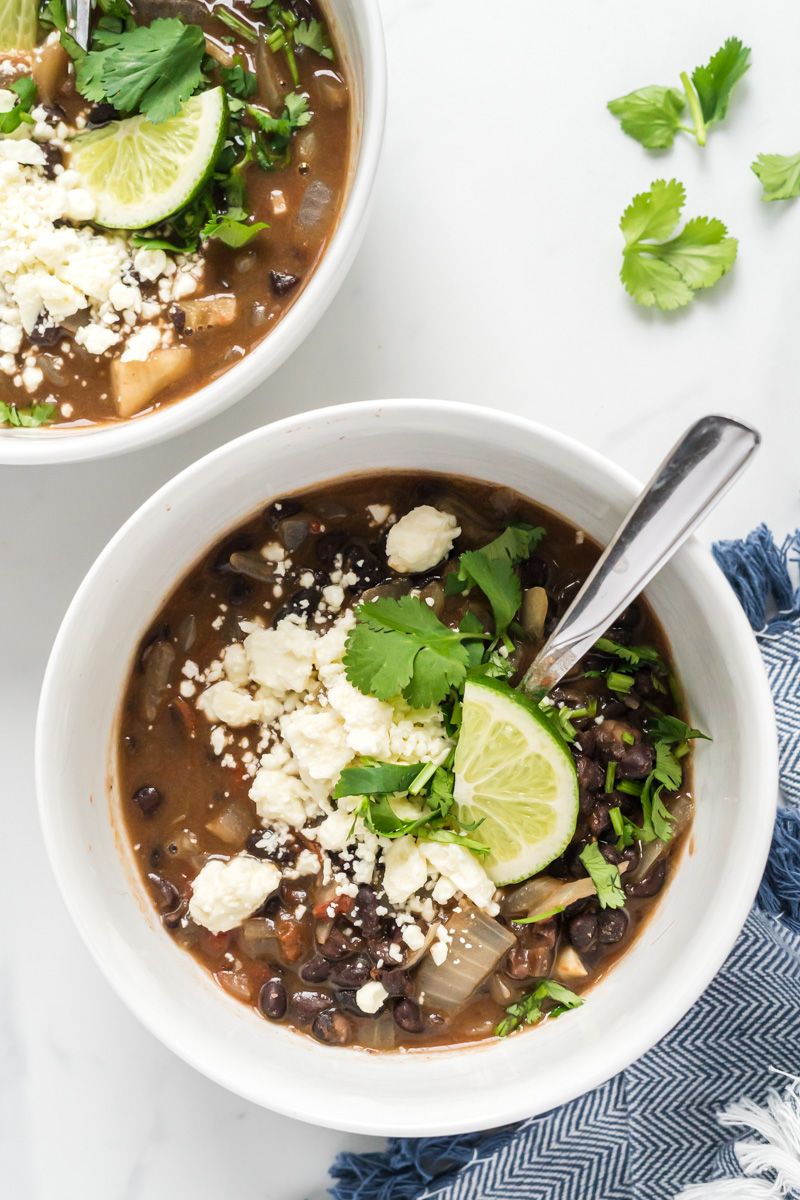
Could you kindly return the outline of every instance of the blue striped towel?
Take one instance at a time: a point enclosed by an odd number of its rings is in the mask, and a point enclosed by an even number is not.
[[[550,1113],[486,1133],[426,1139],[392,1139],[384,1153],[340,1155],[332,1169],[332,1200],[670,1200],[766,1200],[770,1197],[800,1197],[800,941],[800,593],[791,584],[800,545],[800,532],[779,550],[764,525],[743,541],[719,543],[713,550],[756,631],[772,687],[779,727],[782,797],[770,859],[755,906],[723,970],[672,1033],[636,1063],[598,1089]],[[743,1126],[758,1136],[742,1141]]]

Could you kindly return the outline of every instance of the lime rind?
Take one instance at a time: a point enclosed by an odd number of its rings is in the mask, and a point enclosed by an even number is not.
[[[17,51],[29,51],[36,46],[38,38],[38,0],[3,0],[0,4],[0,52]]]
[[[222,87],[205,91],[185,102],[175,116],[155,125],[144,114],[115,122],[77,137],[72,141],[70,165],[80,176],[83,186],[96,201],[95,223],[106,228],[125,230],[143,229],[159,224],[190,203],[209,178],[224,143],[227,127],[227,100]]]
[[[563,742],[557,737],[536,704],[498,680],[469,680],[465,688],[461,730],[455,758],[455,794],[459,819],[466,824],[479,820],[483,821],[475,835],[492,849],[483,864],[491,878],[501,887],[533,876],[565,851],[574,834],[578,815],[578,783],[572,756]]]

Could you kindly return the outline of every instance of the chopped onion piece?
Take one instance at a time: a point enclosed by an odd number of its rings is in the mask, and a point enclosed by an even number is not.
[[[559,880],[549,876],[541,875],[525,882],[501,900],[501,910],[505,916],[533,916],[556,909],[564,909],[579,901],[596,895],[596,889],[593,881],[589,876],[570,881]],[[629,863],[624,860],[619,866],[620,874],[628,870]]]
[[[521,621],[523,628],[528,635],[537,641],[542,639],[544,632],[544,627],[548,609],[548,597],[544,588],[537,586],[526,589],[524,593],[521,614]]]
[[[438,966],[429,955],[422,964],[417,975],[418,995],[424,994],[424,1004],[428,1007],[453,1012],[462,1009],[475,990],[492,972],[516,940],[510,931],[478,909],[462,901],[446,922],[446,928],[451,940],[447,959]]]
[[[378,1050],[388,1050],[393,1049],[396,1043],[397,1028],[391,1013],[385,1013],[376,1019],[361,1021],[359,1031],[359,1041],[363,1047]]]
[[[229,803],[206,824],[206,830],[229,846],[243,846],[253,826],[253,814],[238,802],[233,801]]]
[[[674,843],[674,841],[687,826],[693,810],[692,800],[687,796],[679,796],[671,803],[670,810],[672,819],[672,838],[667,842],[656,840],[643,846],[641,858],[634,871],[626,878],[626,882],[636,884],[650,871],[655,864]]]

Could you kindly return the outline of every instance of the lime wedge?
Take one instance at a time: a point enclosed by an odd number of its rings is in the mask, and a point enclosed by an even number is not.
[[[209,177],[223,144],[227,127],[227,103],[223,89],[219,87],[203,92],[187,101],[175,116],[155,125],[143,115],[109,123],[102,128],[80,135],[72,141],[70,166],[81,176],[83,185],[93,196],[97,204],[95,223],[109,228],[134,230],[156,225],[188,204]]]
[[[455,756],[455,796],[459,818],[464,824],[482,819],[479,829],[470,835],[490,847],[491,852],[481,862],[494,882],[501,886],[523,880],[538,872],[565,850],[575,831],[578,813],[578,784],[574,763],[566,746],[556,737],[536,704],[498,680],[467,681],[464,694],[461,730]]]
[[[0,7],[0,52],[18,50],[30,50],[36,45],[38,38],[38,0],[4,0]]]

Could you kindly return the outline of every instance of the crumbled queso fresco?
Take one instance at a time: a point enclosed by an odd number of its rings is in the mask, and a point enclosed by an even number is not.
[[[356,897],[359,885],[372,882],[379,868],[387,904],[381,915],[392,915],[402,929],[402,940],[411,952],[424,946],[425,928],[435,919],[437,907],[463,895],[488,914],[496,914],[495,887],[478,860],[464,847],[405,836],[389,840],[372,833],[357,814],[357,798],[331,798],[342,770],[361,756],[396,763],[444,762],[452,747],[439,709],[413,710],[401,699],[390,704],[361,693],[346,678],[343,660],[346,639],[356,620],[351,610],[340,612],[347,580],[337,558],[321,605],[312,617],[289,615],[271,629],[251,620],[240,620],[241,640],[227,646],[222,657],[203,666],[190,659],[183,663],[181,695],[194,703],[207,722],[196,735],[207,737],[212,751],[222,765],[246,778],[263,832],[264,848],[299,837],[306,846],[289,869],[241,853],[224,863],[211,859],[194,879],[188,915],[215,934],[236,928],[262,905],[284,878],[318,875],[328,885],[332,916],[339,896]],[[420,521],[415,509],[392,527],[397,530],[407,521],[403,552],[417,563],[436,564],[447,552],[459,530],[451,517],[447,524],[448,543],[443,551],[443,531],[426,513]],[[377,1012],[387,993],[373,980],[357,993],[363,1012]],[[285,573],[292,564],[281,546],[267,543],[260,553]],[[448,932],[440,925],[430,955],[440,965],[448,954]],[[420,811],[410,799],[394,800],[395,811],[402,818],[414,818]]]
[[[157,349],[173,344],[174,328],[168,314],[174,302],[197,291],[204,267],[200,255],[168,255],[162,250],[136,249],[129,236],[98,230],[88,224],[94,216],[94,201],[68,166],[68,140],[71,131],[54,110],[40,106],[32,109],[33,125],[26,124],[0,140],[0,369],[19,390],[47,401],[48,382],[39,364],[39,349],[57,350],[67,362],[74,357],[73,341],[95,357],[113,351],[124,361],[145,361]],[[10,111],[17,97],[9,89],[0,88],[0,113]]]

